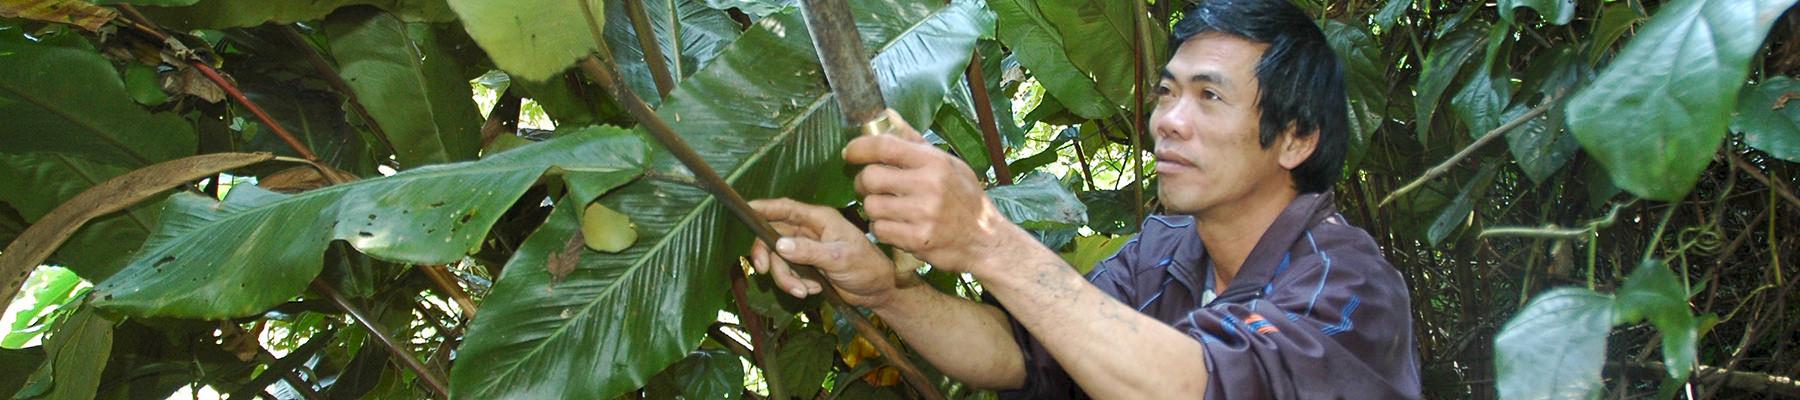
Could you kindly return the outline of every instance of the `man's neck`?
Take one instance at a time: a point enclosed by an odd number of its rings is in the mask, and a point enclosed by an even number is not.
[[[1195,215],[1195,226],[1212,261],[1215,293],[1223,293],[1237,274],[1263,234],[1299,194],[1289,185],[1280,189],[1257,192],[1226,205],[1216,206]]]

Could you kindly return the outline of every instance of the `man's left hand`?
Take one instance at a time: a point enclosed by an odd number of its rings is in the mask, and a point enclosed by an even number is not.
[[[1015,228],[998,212],[969,166],[958,158],[927,143],[917,131],[889,110],[893,128],[884,134],[857,138],[849,143],[842,154],[848,163],[866,166],[856,177],[855,188],[863,197],[864,208],[870,220],[870,230],[881,241],[911,252],[938,268],[959,272],[971,272],[985,257],[1004,253],[1006,232]]]

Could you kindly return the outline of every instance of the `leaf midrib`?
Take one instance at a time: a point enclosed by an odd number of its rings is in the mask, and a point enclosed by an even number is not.
[[[78,118],[73,114],[60,108],[52,107],[41,98],[30,95],[18,88],[8,83],[4,80],[0,80],[0,88],[29,103],[34,105],[93,133],[107,143],[123,151],[137,160],[139,165],[146,165],[151,163],[150,158],[140,153],[135,149],[128,146],[122,141],[109,135],[108,131],[90,123],[86,120]]]

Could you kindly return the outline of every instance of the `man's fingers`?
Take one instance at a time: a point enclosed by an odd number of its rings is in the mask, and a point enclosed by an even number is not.
[[[793,270],[791,265],[784,261],[779,257],[770,257],[771,270],[769,274],[781,290],[795,297],[803,297],[812,292],[811,288],[819,284],[802,278]]]
[[[877,220],[870,223],[871,232],[882,242],[917,254],[917,247],[924,243],[924,234],[913,224],[891,220]]]
[[[859,137],[849,142],[844,149],[842,155],[848,163],[857,165],[874,164],[890,165],[901,168],[914,168],[919,166],[929,154],[922,151],[940,151],[933,147],[895,135],[881,135]]]
[[[807,234],[813,237],[818,237],[835,223],[849,224],[836,210],[827,207],[803,203],[785,198],[750,201],[750,206],[776,226],[778,231],[786,237],[798,232]],[[784,225],[790,228],[787,232],[780,229]]]
[[[782,258],[789,262],[814,266],[824,270],[837,270],[843,268],[847,265],[848,252],[840,242],[822,242],[805,238],[789,237],[780,239],[776,245],[776,252]]]
[[[876,164],[866,167],[858,173],[853,182],[854,190],[865,196],[888,195],[900,195],[907,189],[915,186],[907,183],[914,178],[904,170],[885,165]]]
[[[923,213],[917,202],[910,202],[898,196],[886,195],[868,195],[863,199],[864,209],[870,220],[879,221],[892,221],[903,222],[911,220],[911,217],[924,217]]]
[[[917,143],[926,143],[921,134],[906,121],[895,111],[891,109],[886,109],[885,113],[891,128],[882,134],[895,136],[907,141]]]

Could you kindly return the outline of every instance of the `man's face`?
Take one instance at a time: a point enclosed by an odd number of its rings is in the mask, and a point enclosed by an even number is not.
[[[1155,90],[1158,101],[1149,121],[1155,140],[1160,200],[1171,213],[1204,216],[1211,211],[1227,211],[1242,202],[1260,200],[1256,195],[1273,190],[1292,190],[1293,182],[1288,170],[1305,159],[1305,154],[1296,158],[1289,154],[1291,135],[1282,135],[1266,150],[1259,142],[1260,123],[1259,84],[1254,71],[1268,45],[1221,33],[1203,33],[1183,43],[1166,66],[1164,75]]]

